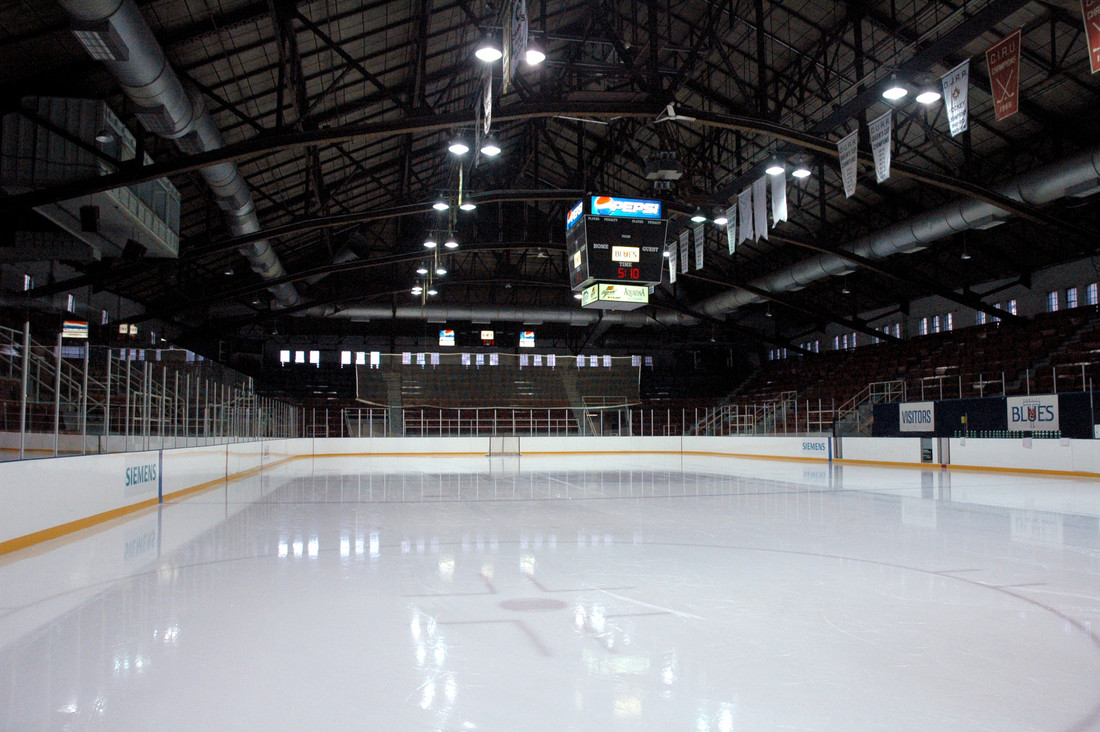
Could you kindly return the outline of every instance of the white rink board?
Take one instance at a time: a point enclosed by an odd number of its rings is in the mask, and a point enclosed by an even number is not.
[[[0,463],[0,543],[147,501],[157,502],[159,471],[157,451],[116,455],[69,457],[45,460]],[[131,473],[131,486],[127,484],[127,469],[140,471]]]
[[[826,461],[831,457],[830,438],[826,436],[780,437],[735,436],[723,437],[700,437],[683,437],[683,448],[685,452],[717,453],[726,455]]]
[[[921,437],[841,437],[843,460],[890,463],[921,464]]]
[[[955,466],[1000,468],[1088,473],[1100,473],[1100,440],[1060,439],[996,439],[952,438],[950,442],[950,463]]]

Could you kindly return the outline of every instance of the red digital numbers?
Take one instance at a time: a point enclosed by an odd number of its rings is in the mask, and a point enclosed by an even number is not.
[[[620,267],[618,270],[618,279],[631,279],[635,280],[640,279],[640,272],[639,268],[628,268]]]

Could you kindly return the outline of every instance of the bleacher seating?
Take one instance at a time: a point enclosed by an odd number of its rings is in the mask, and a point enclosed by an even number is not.
[[[741,404],[759,404],[777,400],[784,393],[796,392],[799,400],[828,399],[839,406],[873,382],[904,380],[906,398],[914,400],[1054,392],[1055,373],[1058,380],[1057,391],[1087,389],[1090,378],[1100,379],[1100,318],[1095,307],[1085,307],[1040,315],[1018,323],[999,322],[918,337],[896,343],[884,342],[844,351],[834,351],[767,362],[728,396],[727,402]]]

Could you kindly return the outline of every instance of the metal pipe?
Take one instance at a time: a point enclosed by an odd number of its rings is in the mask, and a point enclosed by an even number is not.
[[[58,0],[70,18],[74,33],[93,58],[100,60],[119,83],[123,92],[135,105],[138,118],[150,132],[171,140],[187,155],[217,150],[225,144],[199,94],[185,89],[133,0]],[[250,190],[234,162],[222,162],[202,168],[199,172],[213,193],[216,203],[224,212],[233,236],[253,234],[261,229]],[[248,259],[254,271],[267,281],[287,275],[268,240],[263,239],[239,248],[239,252]],[[301,297],[292,283],[269,287],[278,304],[288,308],[297,304]],[[109,48],[104,53],[102,38],[110,33],[111,46],[122,46],[115,52]]]
[[[110,439],[110,412],[112,393],[112,368],[113,360],[112,349],[108,346],[107,351],[106,384],[103,437],[104,441],[104,453],[109,453]]]
[[[59,332],[56,339],[56,361],[56,369],[54,383],[54,428],[53,453],[55,457],[59,454],[60,412],[61,390],[62,355],[63,335]]]
[[[966,230],[993,226],[1007,218],[1009,213],[991,204],[974,199],[963,199],[936,208],[840,246],[842,250],[872,260],[882,259],[898,253],[910,252],[925,248],[933,242]],[[1100,180],[1100,145],[1070,157],[1038,168],[1008,181],[994,189],[999,194],[1034,205],[1039,205],[1070,195],[1076,187]],[[841,276],[855,271],[857,266],[848,260],[832,254],[820,254],[750,282],[753,289],[777,293],[792,291],[829,276]],[[764,299],[750,291],[735,288],[694,304],[691,309],[712,316],[727,314],[747,304],[760,302]]]
[[[81,394],[81,436],[82,440],[81,453],[82,455],[86,454],[87,420],[88,412],[88,393],[89,371],[89,357],[90,347],[88,341],[84,341],[83,368]]]
[[[19,460],[25,459],[25,446],[27,426],[27,407],[30,361],[30,323],[28,319],[24,324],[23,343],[23,360],[21,376],[20,432],[19,449]]]

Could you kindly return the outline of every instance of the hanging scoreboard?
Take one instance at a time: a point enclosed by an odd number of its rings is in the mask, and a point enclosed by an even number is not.
[[[569,259],[571,288],[577,292],[597,282],[637,285],[660,285],[664,264],[664,250],[667,221],[662,218],[662,203],[658,201],[602,196],[592,196],[578,203],[568,212],[566,240]]]

